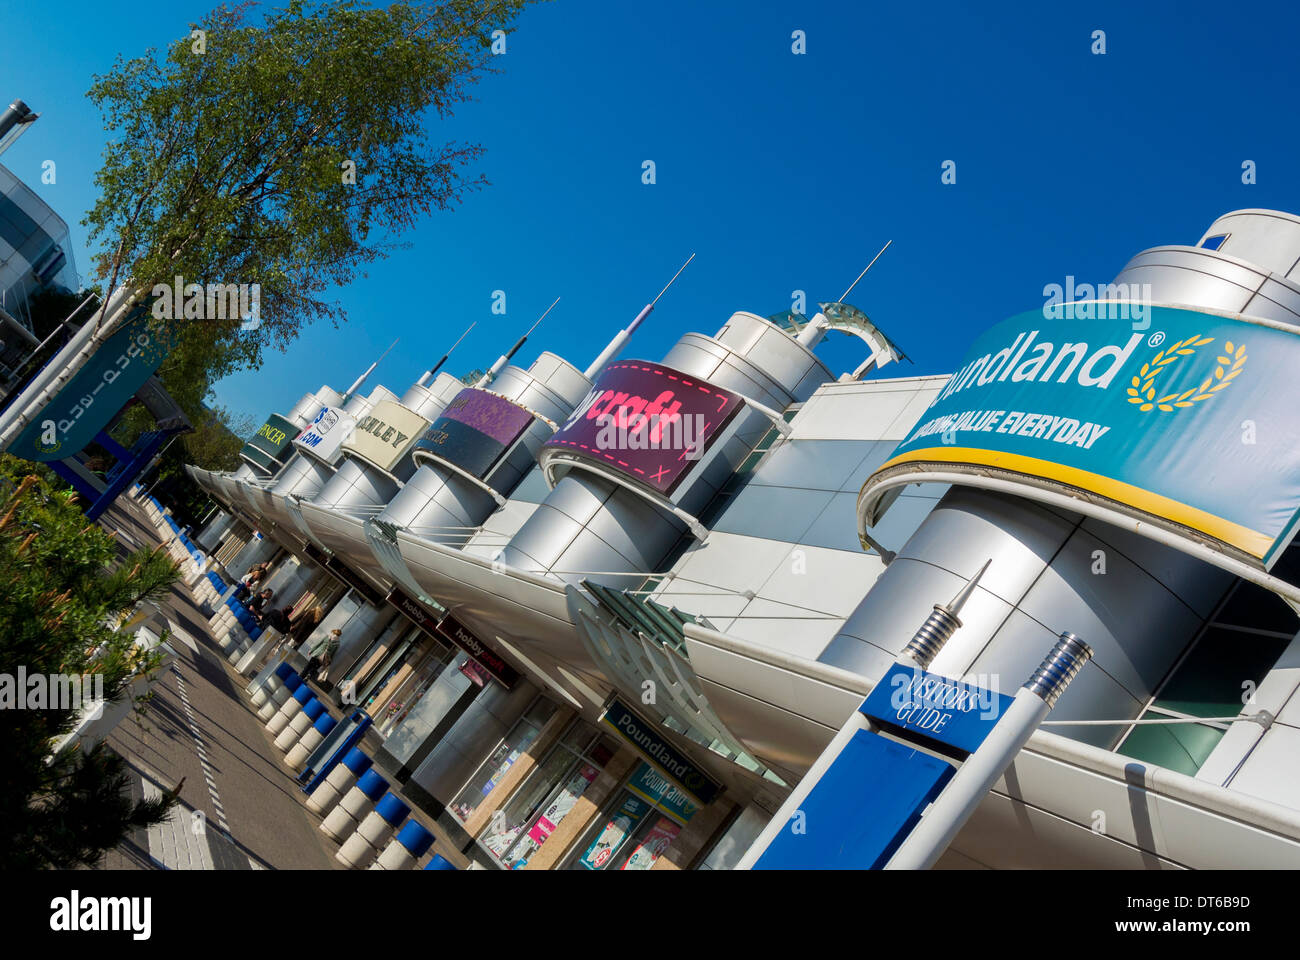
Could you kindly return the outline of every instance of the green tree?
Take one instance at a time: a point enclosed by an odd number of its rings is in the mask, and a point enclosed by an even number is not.
[[[233,471],[240,465],[239,450],[260,425],[247,415],[239,415],[220,405],[209,408],[205,407],[201,418],[194,423],[194,430],[181,438],[187,463],[212,471]]]
[[[87,523],[73,496],[32,471],[32,464],[0,454],[0,629],[0,672],[14,678],[20,665],[28,675],[102,675],[105,696],[111,703],[129,695],[132,681],[157,669],[160,657],[137,646],[131,633],[116,627],[140,601],[161,597],[178,577],[177,567],[163,549],[120,552],[112,536],[96,525]],[[127,776],[124,759],[102,745],[86,751],[73,747],[51,757],[54,743],[73,729],[79,715],[67,709],[4,709],[0,753],[0,825],[0,869],[66,868],[93,864],[121,841],[128,829],[162,821],[176,798],[170,794],[157,801],[132,802],[124,792]]]
[[[212,383],[234,371],[259,365],[264,347],[284,348],[307,322],[344,320],[344,310],[326,296],[393,248],[397,236],[431,211],[446,211],[487,181],[470,168],[483,152],[479,145],[430,141],[428,120],[449,118],[489,67],[493,30],[506,30],[528,0],[449,0],[370,7],[353,0],[292,1],[255,22],[246,20],[248,5],[216,8],[165,50],[118,61],[106,75],[96,77],[88,96],[102,110],[111,138],[96,180],[101,198],[83,221],[99,251],[94,263],[103,288],[125,294],[110,296],[96,319],[96,332],[59,378],[29,399],[33,404],[53,394],[155,287],[181,275],[188,284],[260,284],[261,327],[241,331],[241,319],[168,322],[176,344],[166,361],[169,391],[192,413]],[[26,412],[4,425],[0,448],[34,417]]]

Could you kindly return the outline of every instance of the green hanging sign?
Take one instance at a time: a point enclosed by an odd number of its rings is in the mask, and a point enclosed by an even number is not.
[[[44,462],[63,460],[82,451],[156,371],[173,345],[168,330],[151,329],[151,317],[142,307],[91,356],[89,360],[55,396],[8,448],[8,452],[28,460]]]

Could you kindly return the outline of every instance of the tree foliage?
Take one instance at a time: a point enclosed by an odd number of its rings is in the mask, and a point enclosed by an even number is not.
[[[130,695],[128,685],[157,668],[158,654],[142,652],[129,632],[119,632],[115,625],[140,601],[159,598],[178,577],[177,567],[162,548],[122,554],[111,535],[85,519],[71,494],[32,471],[32,464],[0,454],[0,659],[0,672],[15,676],[20,665],[28,674],[102,675],[105,697],[111,702]],[[129,827],[147,825],[163,819],[174,800],[132,802],[124,793],[127,776],[123,759],[102,746],[89,750],[67,749],[51,760],[52,744],[72,730],[79,716],[65,709],[7,709],[0,712],[0,767],[5,773],[0,788],[0,869],[65,868],[92,864],[121,841]]]
[[[99,249],[96,274],[111,290],[124,281],[145,293],[179,275],[189,284],[260,284],[261,328],[241,331],[239,320],[182,322],[168,364],[179,382],[203,388],[238,369],[259,366],[264,347],[284,348],[308,322],[344,319],[344,309],[325,298],[332,286],[346,284],[394,245],[396,236],[433,210],[446,211],[487,181],[470,169],[482,151],[478,145],[430,142],[428,120],[450,117],[488,67],[492,30],[506,29],[527,0],[450,0],[371,7],[353,0],[293,1],[251,23],[247,5],[217,8],[166,49],[118,61],[88,91],[113,137],[96,180],[101,196],[84,221]]]

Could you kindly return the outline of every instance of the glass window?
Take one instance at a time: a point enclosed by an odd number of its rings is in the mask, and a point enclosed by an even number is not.
[[[554,712],[556,706],[544,698],[538,697],[523,716],[508,733],[470,779],[457,797],[447,809],[462,822],[469,818],[519,757],[523,754],[537,737],[542,727]]]
[[[417,659],[415,667],[390,695],[385,696],[384,702],[367,704],[374,707],[375,726],[379,735],[385,737],[401,724],[432,686],[452,656],[450,650],[424,650],[417,652],[423,659]],[[386,687],[386,683],[378,687],[376,693]],[[412,658],[408,654],[407,663]]]
[[[623,870],[647,870],[652,867],[677,837],[682,827],[666,816],[649,817],[642,823],[629,843],[625,844],[626,855],[619,863],[616,869]]]
[[[1230,235],[1224,235],[1208,236],[1201,244],[1202,248],[1210,250],[1218,250]]]
[[[649,803],[627,791],[623,791],[618,797],[615,805],[599,818],[594,828],[577,848],[581,851],[570,865],[570,869],[605,870],[623,850],[629,838],[637,828],[654,810]]]
[[[1141,718],[1188,721],[1184,723],[1133,724],[1116,748],[1117,753],[1194,776],[1223,736],[1228,724],[1220,722],[1197,723],[1198,718],[1234,717],[1243,710],[1243,683],[1261,684],[1294,636],[1291,609],[1265,589],[1241,581],[1188,651],[1160,685]],[[1295,574],[1283,567],[1297,558],[1289,550],[1272,572],[1286,579]]]
[[[517,869],[523,867],[536,850],[542,846],[616,752],[618,746],[581,721],[576,721],[566,735],[503,808],[502,814],[482,841],[506,868]]]
[[[612,869],[627,870],[649,869],[664,853],[698,809],[679,788],[644,761],[631,773],[622,790],[575,849],[569,868],[596,870]]]
[[[1194,777],[1224,733],[1224,729],[1204,724],[1188,723],[1135,725],[1119,752],[1126,756],[1170,769]],[[1167,713],[1148,710],[1141,719],[1160,719],[1170,717]]]

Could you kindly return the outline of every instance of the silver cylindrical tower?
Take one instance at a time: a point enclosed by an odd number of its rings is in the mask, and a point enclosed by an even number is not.
[[[965,623],[936,658],[931,669],[951,677],[973,675],[987,685],[1024,676],[1036,665],[1038,654],[1065,628],[1087,637],[1099,669],[1086,671],[1064,692],[1054,719],[1126,719],[1138,716],[1172,666],[1191,643],[1232,582],[1232,575],[1186,554],[1108,524],[1010,495],[956,486],[947,493],[882,574],[818,660],[877,679],[884,673],[937,593],[955,589],[991,555],[993,562],[961,617]],[[1156,304],[1246,313],[1300,324],[1300,218],[1271,211],[1245,210],[1216,219],[1198,246],[1157,247],[1134,256],[1105,294],[1108,299],[1144,299]],[[1061,734],[1110,748],[1124,732],[1124,726],[1060,727]]]
[[[372,506],[389,503],[415,471],[416,466],[408,454],[385,470],[351,452],[346,452],[336,472],[309,501],[317,507],[339,509]],[[432,421],[464,385],[457,379],[447,374],[439,374],[432,383],[425,385],[413,384],[396,404],[428,421]]]
[[[535,464],[538,450],[590,389],[592,382],[573,366],[551,352],[543,352],[527,370],[510,364],[500,371],[489,390],[466,386],[447,407],[443,416],[457,416],[457,409],[481,408],[481,412],[442,424],[459,428],[461,442],[454,451],[446,441],[453,439],[436,422],[411,454],[420,467],[378,518],[440,543],[461,547],[498,505],[497,496],[506,499]],[[482,432],[494,426],[480,421],[490,419],[502,424],[504,431],[495,440],[505,446],[495,461],[487,465],[474,446],[486,447],[485,455],[494,455],[493,438]],[[523,431],[514,436],[517,422]]]
[[[505,547],[500,559],[508,565],[574,582],[587,579],[617,587],[630,586],[632,580],[619,574],[653,572],[688,528],[680,518],[620,484],[575,466],[560,478],[548,496]],[[694,333],[683,336],[664,358],[662,365],[705,383],[731,391],[779,413],[795,402],[804,400],[832,374],[811,351],[773,323],[752,313],[737,312],[714,337]],[[715,445],[692,470],[674,496],[675,505],[690,516],[702,512],[773,424],[768,414],[747,403],[738,411],[725,440]]]

